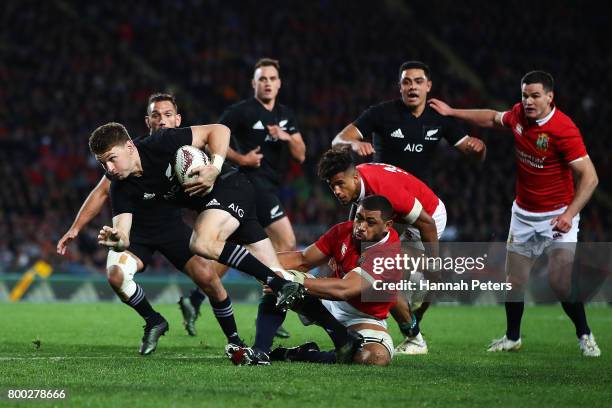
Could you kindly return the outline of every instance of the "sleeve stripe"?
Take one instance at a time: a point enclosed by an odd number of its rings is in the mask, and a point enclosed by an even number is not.
[[[584,156],[583,156],[569,162],[569,164],[575,163],[583,160],[590,157],[589,156],[588,154]]]
[[[498,112],[496,115],[495,119],[501,126],[505,126],[505,125],[503,120],[507,112],[508,111],[503,111],[505,112]]]
[[[375,280],[370,274],[365,271],[360,267],[357,267],[353,269],[350,271],[356,273],[361,277],[367,281],[372,285],[374,284]]]
[[[462,143],[468,138],[471,136],[468,135],[466,135],[459,140],[459,141],[454,144],[455,147],[459,146]]]
[[[415,198],[415,202],[413,207],[409,214],[407,214],[404,218],[404,220],[410,224],[413,224],[418,218],[423,208],[422,204],[420,202],[417,198]]]

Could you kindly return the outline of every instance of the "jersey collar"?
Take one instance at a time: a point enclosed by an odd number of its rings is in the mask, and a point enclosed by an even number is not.
[[[536,122],[538,126],[542,126],[546,124],[553,116],[556,110],[556,107],[553,106],[553,108],[549,114],[545,117],[541,119],[536,119]]]
[[[363,178],[360,173],[360,184],[361,188],[360,190],[360,194],[357,200],[357,204],[358,203],[363,200],[364,197],[365,199],[365,185],[363,179]]]
[[[380,240],[370,245],[365,247],[364,250],[367,250],[373,247],[385,244],[389,239],[390,235],[390,231],[388,231],[386,235]]]

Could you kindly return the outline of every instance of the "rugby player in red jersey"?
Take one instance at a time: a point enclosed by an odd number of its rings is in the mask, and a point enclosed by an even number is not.
[[[284,252],[279,254],[279,262],[294,275],[293,280],[303,284],[309,295],[324,299],[323,304],[339,322],[363,336],[363,345],[353,356],[353,363],[376,365],[388,365],[393,357],[393,341],[387,330],[386,318],[395,301],[394,292],[385,292],[382,297],[374,295],[368,299],[367,293],[382,290],[381,282],[397,282],[399,276],[397,268],[376,268],[376,259],[392,258],[400,252],[400,242],[397,232],[392,228],[394,211],[389,200],[379,195],[371,195],[362,200],[357,210],[355,219],[335,225],[314,243],[302,251]],[[323,363],[332,363],[336,361],[335,351],[320,351],[316,343],[310,342],[298,347],[290,348],[279,347],[270,353],[271,360],[292,361],[303,361]],[[335,260],[334,277],[317,279],[298,271],[307,271],[327,263],[331,259]],[[308,325],[308,320],[302,319]]]
[[[401,238],[416,256],[426,250],[423,243],[427,244],[427,256],[438,256],[437,245],[446,225],[447,216],[444,204],[425,183],[406,171],[395,166],[381,163],[366,163],[355,166],[352,150],[348,145],[337,145],[325,153],[320,160],[318,169],[319,177],[327,182],[335,195],[342,204],[358,203],[369,195],[384,195],[391,203],[395,214],[394,221],[408,225]],[[402,297],[398,297],[397,305],[392,309],[392,314],[400,326],[410,326],[411,336],[406,337],[401,346],[402,354],[426,354],[428,350],[427,345],[419,329],[417,321],[410,311],[408,306]]]
[[[452,116],[482,127],[503,127],[511,129],[515,142],[515,155],[518,172],[516,182],[516,198],[513,204],[507,251],[506,269],[507,277],[513,288],[505,304],[507,323],[506,335],[490,344],[489,352],[517,350],[521,347],[520,325],[524,307],[523,295],[530,271],[536,259],[546,250],[549,257],[549,282],[560,300],[564,310],[575,326],[580,348],[584,356],[599,356],[601,352],[588,326],[583,303],[571,298],[571,277],[580,216],[580,212],[589,200],[598,183],[598,179],[594,166],[587,153],[580,131],[570,118],[554,105],[554,80],[548,72],[533,71],[526,74],[521,81],[522,101],[508,111],[454,109],[441,101],[433,99],[428,104],[442,115]]]

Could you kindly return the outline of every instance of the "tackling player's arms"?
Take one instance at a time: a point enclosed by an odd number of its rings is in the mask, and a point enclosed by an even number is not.
[[[278,258],[281,265],[286,269],[298,270],[305,272],[322,265],[326,263],[332,257],[325,255],[314,243],[302,251],[290,251],[278,253]]]
[[[102,227],[97,238],[99,244],[119,252],[123,251],[129,247],[130,243],[129,239],[132,222],[132,213],[123,213],[113,217],[113,227],[105,226]]]
[[[347,300],[361,294],[361,278],[358,273],[352,271],[345,275],[343,279],[334,278],[304,279],[303,284],[311,295],[320,298],[332,300]],[[297,251],[283,252],[278,254],[279,260],[283,268],[304,271],[304,272],[327,263],[331,257],[326,255],[318,249],[316,245],[312,244],[303,251]]]

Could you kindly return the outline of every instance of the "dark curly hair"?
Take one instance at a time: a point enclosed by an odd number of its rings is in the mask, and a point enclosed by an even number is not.
[[[318,164],[318,176],[323,180],[327,181],[336,174],[347,171],[355,166],[355,159],[350,145],[346,144],[341,144],[335,146],[324,153]]]

